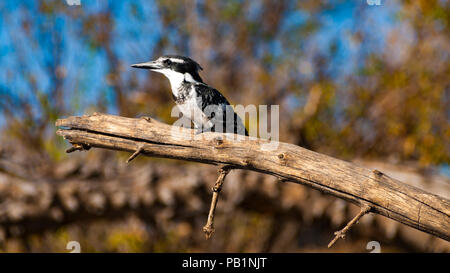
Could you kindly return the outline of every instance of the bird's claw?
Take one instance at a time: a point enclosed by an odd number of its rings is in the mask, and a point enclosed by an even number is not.
[[[214,125],[207,128],[202,127],[198,128],[195,129],[195,135],[196,135],[207,132],[212,132],[214,127],[214,126]]]

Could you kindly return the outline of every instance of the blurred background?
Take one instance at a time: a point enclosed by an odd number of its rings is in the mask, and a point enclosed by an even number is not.
[[[335,231],[343,227],[358,211],[358,207],[300,185],[278,182],[274,177],[247,171],[234,171],[227,177],[216,214],[216,234],[206,242],[202,229],[207,217],[211,195],[210,189],[217,176],[217,167],[171,160],[140,157],[128,165],[124,162],[130,154],[97,149],[66,155],[68,143],[56,135],[55,120],[63,117],[101,112],[131,117],[150,116],[171,124],[170,112],[174,104],[167,79],[160,75],[130,68],[130,64],[149,60],[164,54],[177,54],[189,56],[201,64],[203,79],[226,95],[232,104],[280,105],[280,141],[287,142],[371,168],[376,168],[399,180],[450,199],[450,41],[450,0],[381,1],[381,5],[370,5],[373,1],[327,1],[323,0],[287,1],[269,0],[255,1],[172,1],[142,0],[120,1],[81,0],[81,5],[68,5],[65,0],[18,1],[0,1],[0,252],[65,252],[68,241],[79,241],[82,252],[341,252],[368,252],[367,242],[379,241],[382,252],[450,252],[450,243],[415,230],[380,216],[367,215],[349,233],[345,240],[340,240],[330,249],[325,248]]]

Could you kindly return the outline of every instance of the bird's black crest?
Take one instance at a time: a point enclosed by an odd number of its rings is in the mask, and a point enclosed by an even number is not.
[[[197,62],[192,59],[191,58],[179,55],[166,55],[162,57],[168,58],[172,58],[179,59],[185,61],[185,63],[190,64],[194,66],[199,70],[203,70],[203,68]]]
[[[185,74],[183,73],[188,73],[192,75],[192,76],[196,81],[203,82],[199,74],[198,73],[199,70],[203,70],[203,68],[195,61],[188,57],[177,55],[166,55],[161,58],[165,58],[167,60],[165,63],[166,66],[176,71]],[[178,59],[184,61],[182,62],[172,62],[170,61],[171,57],[173,59]]]

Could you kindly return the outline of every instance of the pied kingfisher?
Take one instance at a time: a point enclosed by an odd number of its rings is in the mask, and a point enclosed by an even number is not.
[[[193,60],[187,57],[175,55],[165,55],[153,61],[130,65],[135,68],[148,69],[165,75],[170,81],[173,97],[178,107],[185,117],[191,120],[196,128],[196,134],[209,131],[216,132],[233,133],[248,136],[248,133],[240,117],[234,111],[225,97],[217,90],[204,83],[199,74],[199,70],[203,70],[201,66]]]

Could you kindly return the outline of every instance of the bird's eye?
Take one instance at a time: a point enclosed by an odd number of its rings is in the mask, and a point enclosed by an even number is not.
[[[165,59],[163,63],[168,66],[172,64],[170,63],[172,63],[170,59]]]

